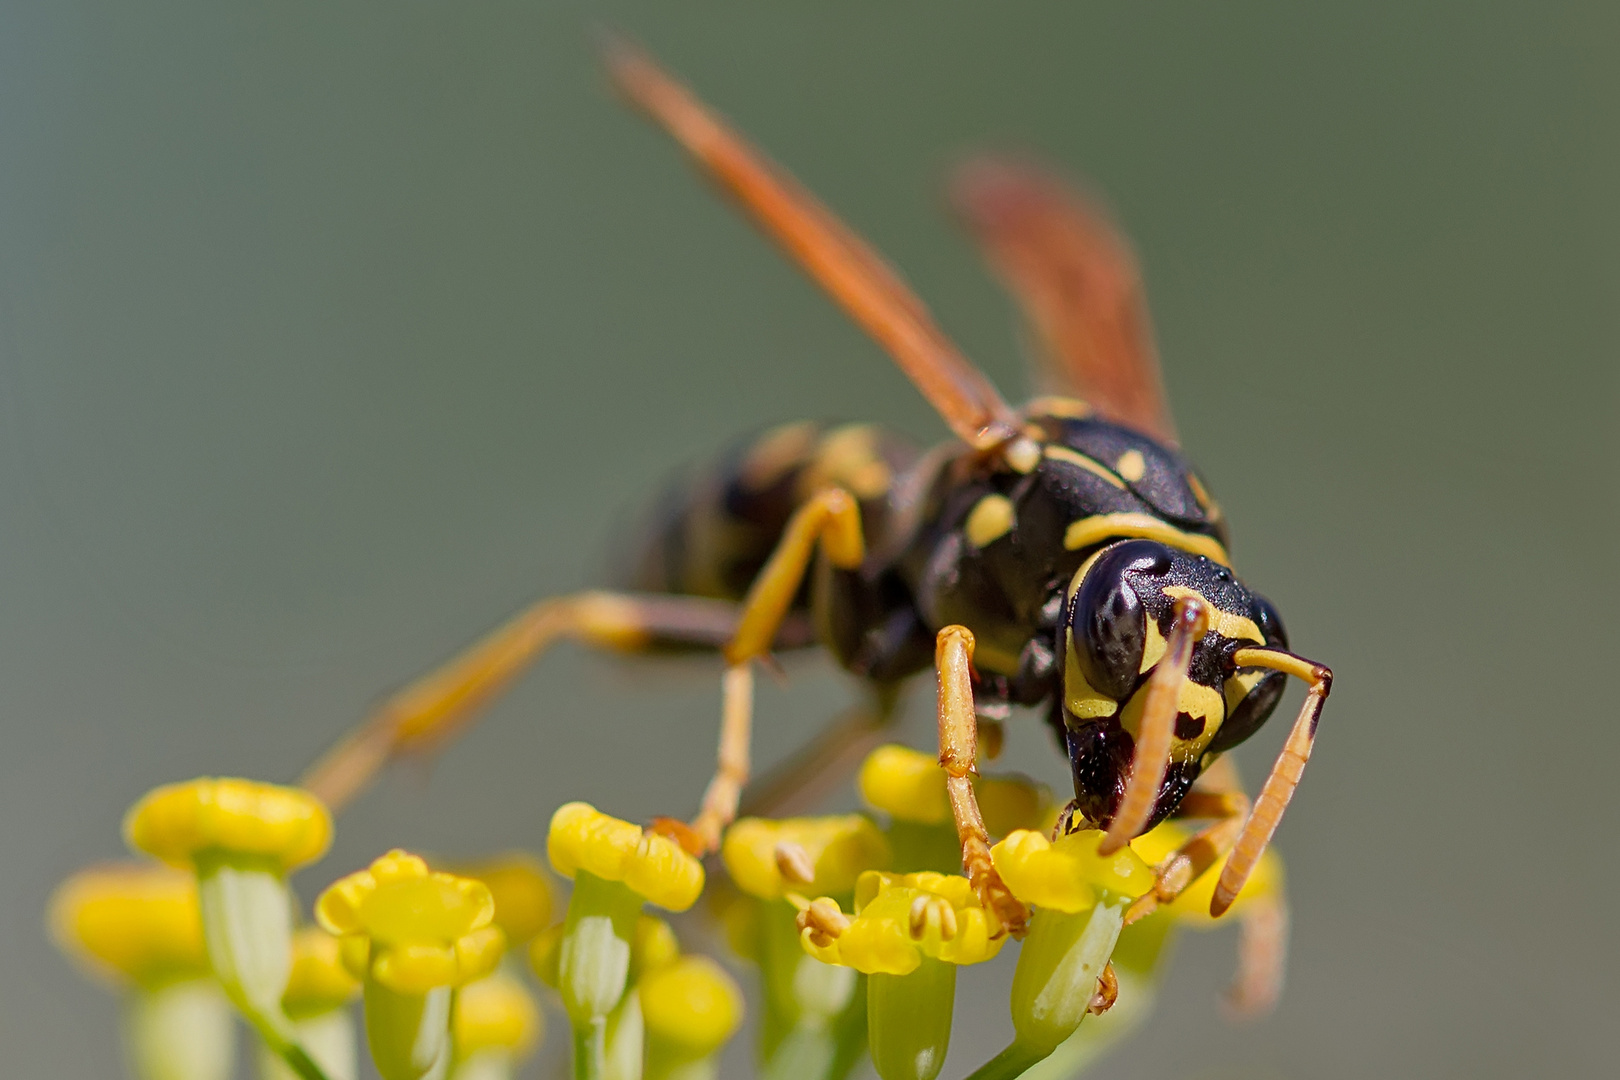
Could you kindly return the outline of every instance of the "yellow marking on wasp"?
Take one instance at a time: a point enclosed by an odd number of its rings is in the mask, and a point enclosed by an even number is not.
[[[1064,684],[1066,708],[1070,714],[1080,719],[1102,718],[1114,715],[1119,707],[1117,702],[1092,688],[1079,668],[1078,659],[1071,629],[1065,629],[1066,649],[1065,678]]]
[[[1205,513],[1207,518],[1212,522],[1220,520],[1222,513],[1221,509],[1214,501],[1197,476],[1190,472],[1185,477],[1186,481],[1196,500]]]
[[[1071,419],[1083,419],[1092,416],[1095,410],[1087,403],[1078,399],[1060,396],[1041,396],[1030,401],[1024,411],[1026,416],[1048,416]]]
[[[1125,483],[1120,477],[1099,462],[1069,448],[1048,443],[1043,450],[1043,456],[1050,460],[1062,461],[1080,468],[1095,475],[1121,490],[1125,489]]]
[[[1186,532],[1150,515],[1138,513],[1116,513],[1092,516],[1072,523],[1066,529],[1064,541],[1067,550],[1078,550],[1109,539],[1130,538],[1152,539],[1186,552],[1207,557],[1225,566],[1230,566],[1230,560],[1223,546],[1214,538]]]
[[[1012,530],[1016,522],[1015,508],[1008,498],[998,493],[985,496],[975,505],[965,521],[964,530],[967,538],[974,547],[982,549]]]
[[[1270,673],[1264,669],[1240,672],[1227,679],[1224,685],[1224,696],[1228,713],[1236,709],[1240,702]]]
[[[1021,474],[1028,474],[1036,467],[1040,458],[1040,449],[1036,441],[1027,437],[1020,437],[1009,443],[1003,451],[1003,458],[1012,469]]]
[[[1177,712],[1204,719],[1203,730],[1193,740],[1172,737],[1171,760],[1184,763],[1196,760],[1213,739],[1226,715],[1224,698],[1219,691],[1184,677],[1178,690]],[[1121,725],[1134,739],[1138,734],[1146,697],[1145,684],[1126,704],[1120,715]]]
[[[794,466],[806,460],[816,437],[818,425],[813,422],[797,422],[779,426],[763,435],[749,452],[740,470],[739,477],[744,486],[755,491],[766,489],[781,479]]]
[[[1139,481],[1145,475],[1146,465],[1144,457],[1139,450],[1130,449],[1120,456],[1116,463],[1116,467],[1119,474],[1125,481],[1133,483]]]
[[[834,429],[822,437],[806,470],[801,493],[807,496],[828,487],[844,487],[861,500],[873,499],[885,494],[892,481],[892,470],[878,453],[876,428],[863,424],[851,424]]]
[[[1167,641],[1154,618],[1149,617],[1146,621],[1146,637],[1143,656],[1138,673],[1145,673],[1160,661],[1167,650]]]
[[[1252,619],[1225,611],[1215,606],[1211,601],[1196,590],[1183,586],[1166,586],[1161,591],[1173,600],[1189,597],[1199,599],[1209,610],[1209,629],[1226,638],[1234,640],[1247,639],[1263,644],[1264,638],[1257,625]]]

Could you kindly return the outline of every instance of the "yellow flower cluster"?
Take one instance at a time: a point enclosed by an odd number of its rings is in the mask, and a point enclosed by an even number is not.
[[[888,867],[891,857],[888,843],[869,818],[855,815],[777,820],[746,818],[735,822],[726,833],[721,851],[722,860],[734,883],[746,893],[762,899],[780,899],[787,891],[819,896],[850,893],[862,872]]]
[[[319,896],[315,911],[318,922],[329,932],[341,936],[344,962],[357,977],[369,976],[398,993],[421,994],[438,987],[462,985],[493,970],[505,946],[501,931],[492,924],[495,907],[489,888],[480,881],[429,870],[423,859],[397,849],[375,860],[370,867],[339,880]]]
[[[1011,892],[1027,905],[1067,912],[1078,912],[1096,905],[1098,889],[1133,899],[1153,888],[1154,872],[1130,846],[1104,857],[1096,851],[1104,833],[1092,829],[1068,834],[1053,842],[1041,833],[1023,830],[1012,832],[991,849],[992,862]]]
[[[806,951],[823,962],[851,967],[866,974],[881,973],[903,975],[917,969],[924,956],[959,965],[982,962],[997,955],[1006,936],[992,938],[986,913],[965,877],[928,872],[899,875],[870,870],[856,882],[853,918],[845,917],[832,899],[819,898],[801,918],[801,942]]]
[[[691,907],[701,893],[705,879],[702,864],[669,839],[600,812],[584,802],[572,802],[559,808],[552,818],[547,845],[548,857],[555,871],[571,879],[581,869],[605,880],[621,882],[649,902],[678,913]]]

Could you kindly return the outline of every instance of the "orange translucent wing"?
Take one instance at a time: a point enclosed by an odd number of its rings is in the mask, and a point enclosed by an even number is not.
[[[910,289],[878,255],[802,187],[753,148],[684,87],[640,51],[619,40],[609,40],[604,51],[607,68],[618,88],[673,136],[705,172],[746,209],[755,221],[873,337],[893,358],[960,438],[984,450],[1001,444],[1013,435],[1016,416],[986,378],[954,347]]]
[[[1035,330],[1044,360],[1059,385],[1052,389],[1080,395],[1106,417],[1174,444],[1174,425],[1166,401],[1139,272],[1131,249],[1103,213],[1065,185],[1034,165],[984,157],[970,162],[959,170],[952,183],[952,204],[986,252],[991,265],[1015,297]]]

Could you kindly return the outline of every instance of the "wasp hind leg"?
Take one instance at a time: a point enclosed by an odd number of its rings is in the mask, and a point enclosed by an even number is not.
[[[525,609],[444,664],[390,697],[362,724],[320,758],[299,781],[337,812],[359,794],[389,761],[438,748],[472,722],[482,707],[534,662],[554,641],[569,639],[603,648],[628,652],[671,646],[718,648],[735,634],[740,615],[736,604],[699,597],[590,591],[542,600]],[[804,627],[794,627],[797,638],[808,638]]]
[[[935,663],[938,682],[938,718],[940,762],[947,775],[947,794],[961,845],[963,867],[992,922],[994,936],[1007,932],[1022,937],[1029,913],[1000,878],[991,861],[988,835],[972,785],[977,753],[977,719],[972,692],[971,665],[975,637],[963,626],[948,626],[937,633]]]

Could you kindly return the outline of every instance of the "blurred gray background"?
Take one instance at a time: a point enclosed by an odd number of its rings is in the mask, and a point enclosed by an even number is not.
[[[760,424],[801,416],[880,419],[927,440],[944,430],[886,359],[689,172],[668,143],[610,99],[595,68],[587,29],[605,20],[637,36],[889,254],[1010,397],[1026,389],[1010,308],[940,208],[943,171],[971,147],[1029,148],[1097,181],[1139,245],[1184,442],[1231,515],[1240,572],[1280,604],[1297,646],[1339,672],[1315,760],[1281,834],[1296,909],[1290,987],[1276,1015],[1247,1029],[1226,1027],[1214,1000],[1232,965],[1231,933],[1189,939],[1149,1027],[1103,1066],[1122,1077],[1596,1076],[1614,1068],[1609,1035],[1620,993],[1614,923],[1616,702],[1620,239],[1620,19],[1613,4],[885,4],[124,4],[0,5],[0,1050],[8,1076],[105,1077],[116,1073],[115,1004],[52,953],[40,925],[49,889],[79,864],[119,854],[118,816],[149,785],[208,772],[289,779],[372,701],[533,597],[602,579],[604,557],[668,469]],[[712,663],[633,665],[561,649],[431,771],[399,770],[344,818],[333,854],[298,879],[305,896],[393,844],[457,853],[539,845],[552,808],[581,796],[630,818],[688,810],[708,773],[718,694]],[[760,757],[778,757],[849,696],[844,678],[814,658],[762,691]],[[949,1076],[962,1076],[1006,1039],[1005,966],[964,979]],[[1063,788],[1066,769],[1033,719],[1012,728],[1011,762]],[[1244,749],[1251,779],[1279,745],[1279,723]],[[907,735],[926,742],[928,701],[919,694]]]

